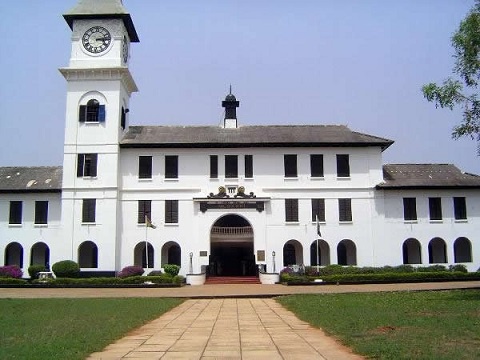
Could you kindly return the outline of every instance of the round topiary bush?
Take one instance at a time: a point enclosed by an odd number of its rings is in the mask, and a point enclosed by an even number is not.
[[[172,277],[176,276],[179,272],[180,268],[180,266],[173,264],[165,264],[163,267],[163,268],[165,272],[166,273],[172,276]]]
[[[53,264],[52,269],[56,277],[70,278],[74,278],[79,276],[80,270],[79,265],[75,262],[71,260],[63,260]]]
[[[23,274],[22,270],[16,265],[8,265],[4,266],[0,266],[0,277],[9,278],[21,278]]]
[[[125,266],[118,274],[117,273],[118,277],[123,278],[134,276],[140,276],[144,273],[144,269],[140,266]]]
[[[38,277],[38,273],[46,271],[46,269],[44,265],[32,265],[28,267],[28,272],[31,279],[37,279]]]

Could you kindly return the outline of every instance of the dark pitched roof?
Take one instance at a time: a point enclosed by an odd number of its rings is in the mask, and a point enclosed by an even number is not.
[[[17,192],[60,192],[62,185],[62,167],[0,167],[0,193]]]
[[[384,150],[394,142],[390,140],[352,131],[347,127],[338,125],[292,125],[288,126],[245,126],[233,129],[211,126],[190,126],[186,127],[174,126],[131,126],[121,141],[121,146],[141,148],[147,147],[168,148],[178,147],[183,148],[203,148],[210,147],[223,148],[246,147],[279,147],[348,146],[358,147],[373,146],[379,146]]]
[[[461,172],[457,167],[451,164],[387,164],[383,166],[384,183],[378,185],[377,188],[387,190],[401,189],[444,188],[480,188],[480,176]]]

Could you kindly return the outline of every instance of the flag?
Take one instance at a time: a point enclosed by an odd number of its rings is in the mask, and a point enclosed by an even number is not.
[[[321,235],[320,226],[318,215],[316,215],[316,223],[317,233],[319,237],[323,236]]]
[[[145,220],[146,226],[152,228],[152,229],[156,229],[156,226],[153,224],[152,223],[148,217],[146,216],[145,215]]]

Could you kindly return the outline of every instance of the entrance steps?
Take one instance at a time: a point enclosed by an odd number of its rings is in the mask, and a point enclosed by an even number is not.
[[[206,279],[205,285],[226,284],[260,284],[260,281],[258,277],[254,276],[211,276]]]

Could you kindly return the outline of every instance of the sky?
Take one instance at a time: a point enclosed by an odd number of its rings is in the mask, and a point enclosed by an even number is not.
[[[474,0],[229,0],[123,0],[124,5],[132,16],[140,41],[131,45],[130,69],[140,90],[131,98],[129,119],[130,125],[219,125],[223,117],[221,104],[231,84],[240,106],[237,112],[239,125],[304,124],[342,124],[353,130],[394,140],[394,144],[383,153],[384,163],[453,163],[463,171],[480,174],[480,158],[476,152],[476,142],[470,139],[452,140],[452,127],[461,121],[461,110],[437,109],[423,98],[421,86],[430,82],[441,82],[451,75],[454,62],[450,38],[473,4]],[[76,0],[1,0],[0,97],[0,166],[41,166],[62,165],[66,95],[66,82],[57,69],[69,65],[71,31],[61,15],[76,5]]]

